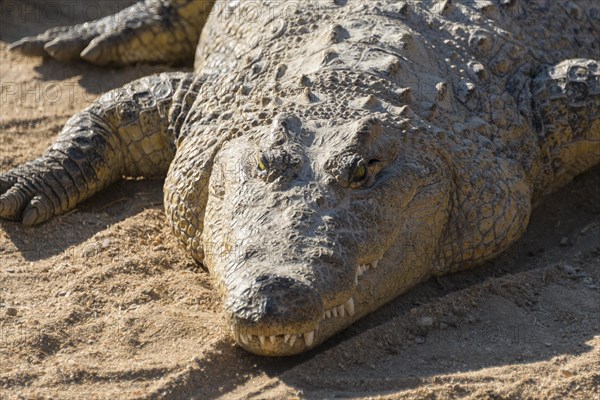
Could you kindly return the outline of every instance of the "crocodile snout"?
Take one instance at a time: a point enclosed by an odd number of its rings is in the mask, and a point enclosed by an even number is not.
[[[310,325],[313,321],[317,321],[322,312],[322,303],[319,294],[311,287],[291,277],[260,275],[248,285],[238,288],[238,294],[230,299],[232,304],[228,304],[231,314],[238,324],[245,326],[249,328],[254,327],[259,329],[265,327],[274,331],[282,327]]]
[[[290,353],[296,346],[299,350],[312,346],[317,329],[323,313],[323,305],[321,297],[316,289],[296,278],[284,276],[273,276],[264,274],[239,285],[227,296],[226,305],[236,338],[242,346],[260,354],[275,355]]]

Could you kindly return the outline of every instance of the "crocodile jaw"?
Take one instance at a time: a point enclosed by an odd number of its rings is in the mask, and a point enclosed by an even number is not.
[[[251,328],[237,324],[235,318],[231,318],[231,327],[234,338],[238,345],[255,354],[266,356],[287,356],[302,353],[318,345],[331,336],[347,327],[360,318],[382,305],[388,299],[384,299],[380,302],[373,302],[372,291],[367,289],[377,280],[378,271],[376,270],[381,263],[377,260],[369,264],[362,264],[355,267],[355,286],[352,295],[338,304],[323,310],[321,316],[312,321],[312,329],[298,330],[293,324],[288,327],[281,327],[280,333],[274,334],[268,327],[260,328]]]

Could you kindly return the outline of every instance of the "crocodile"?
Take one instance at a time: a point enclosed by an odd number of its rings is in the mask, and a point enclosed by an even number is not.
[[[63,61],[82,59],[101,65],[126,65],[139,62],[184,63],[194,59],[194,72],[171,72],[145,77],[109,92],[69,120],[53,145],[39,158],[0,175],[0,217],[33,226],[65,212],[122,177],[164,176],[164,209],[173,232],[192,257],[212,274],[236,343],[252,353],[269,356],[293,355],[310,349],[426,279],[478,265],[497,256],[524,233],[533,207],[541,198],[600,162],[600,7],[593,1],[535,0],[395,1],[343,0],[295,1],[237,0],[219,1],[145,0],[109,17],[71,27],[56,28],[13,44],[11,48],[32,55],[48,55]]]

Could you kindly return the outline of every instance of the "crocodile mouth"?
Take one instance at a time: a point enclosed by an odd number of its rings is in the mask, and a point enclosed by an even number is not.
[[[324,311],[319,321],[315,324],[313,329],[302,332],[295,331],[291,328],[289,332],[285,332],[274,335],[266,335],[260,329],[234,326],[232,330],[236,342],[245,349],[258,355],[275,356],[282,356],[298,354],[307,350],[322,342],[333,334],[349,325],[359,317],[359,312],[355,298],[361,291],[361,281],[365,274],[370,275],[371,271],[377,268],[379,259],[370,263],[357,265],[355,269],[355,289],[353,294],[342,303],[332,306]]]

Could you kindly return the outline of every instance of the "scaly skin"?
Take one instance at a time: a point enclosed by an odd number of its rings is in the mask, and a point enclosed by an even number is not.
[[[196,74],[156,76],[110,93],[64,128],[65,145],[85,153],[96,151],[108,157],[109,146],[78,148],[79,121],[95,121],[89,129],[117,142],[115,163],[100,164],[102,186],[121,174],[158,175],[170,163],[165,184],[165,208],[168,222],[191,255],[209,269],[220,292],[237,342],[248,350],[261,355],[286,355],[304,352],[428,277],[482,264],[505,249],[525,232],[533,202],[600,161],[600,69],[593,57],[598,54],[598,8],[593,2],[541,1],[464,2],[381,2],[340,0],[302,4],[298,11],[291,2],[217,2],[201,36],[196,53]],[[67,195],[66,206],[49,201],[34,220],[27,215],[37,196],[51,197],[47,175],[28,165],[1,178],[0,215],[36,224],[71,207],[79,198]],[[171,87],[171,101],[137,103],[157,87]],[[61,186],[70,170],[64,162],[54,168],[52,185]],[[152,164],[131,149],[149,139]],[[134,113],[113,113],[125,104]],[[44,157],[36,162],[44,167],[52,163]],[[151,134],[147,126],[160,126]],[[144,120],[140,109],[151,115]]]
[[[175,153],[173,134],[168,131],[168,111],[174,103],[176,90],[187,86],[193,74],[171,73],[142,78],[103,95],[91,106],[70,119],[66,124],[53,145],[39,158],[0,176],[0,217],[21,220],[26,225],[38,224],[73,208],[78,203],[91,196],[124,176],[164,176]]]
[[[80,58],[97,65],[126,65],[142,62],[147,63],[184,64],[192,61],[201,30],[213,4],[214,0],[146,0],[137,3],[114,15],[77,25],[54,28],[33,37],[26,37],[12,44],[9,48],[34,56],[49,56],[63,62],[76,60]]]

